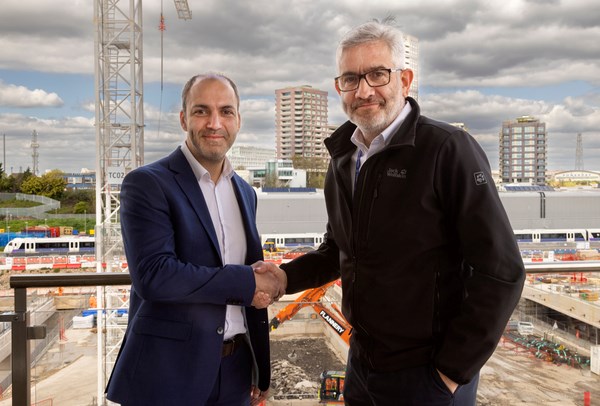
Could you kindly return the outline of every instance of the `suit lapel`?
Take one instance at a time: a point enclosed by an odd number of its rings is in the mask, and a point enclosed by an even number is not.
[[[256,204],[253,193],[245,193],[245,189],[241,183],[244,181],[235,174],[232,178],[232,182],[237,199],[242,218],[246,236],[247,246],[246,263],[249,264],[253,263],[262,258],[262,256],[258,257],[257,258],[256,253],[261,253],[260,241],[256,227],[255,216]]]
[[[185,196],[186,196],[191,206],[205,229],[209,235],[214,248],[220,257],[221,253],[219,246],[217,236],[210,215],[209,211],[197,180],[183,152],[179,148],[171,154],[169,161],[169,167],[174,173],[174,178]]]

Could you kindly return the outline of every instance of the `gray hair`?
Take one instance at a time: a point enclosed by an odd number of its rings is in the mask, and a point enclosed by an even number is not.
[[[229,83],[235,94],[237,102],[237,108],[239,111],[240,99],[239,93],[235,83],[231,79],[224,75],[219,73],[207,73],[196,75],[189,79],[185,85],[182,91],[182,111],[185,112],[187,103],[187,97],[192,86],[197,82],[206,79],[212,79],[223,80]]]
[[[343,52],[347,49],[360,45],[376,41],[383,41],[389,48],[391,52],[395,67],[404,67],[404,41],[403,34],[395,25],[395,21],[393,17],[387,17],[381,21],[376,19],[360,25],[354,28],[344,35],[338,46],[336,54],[336,62],[338,66]]]

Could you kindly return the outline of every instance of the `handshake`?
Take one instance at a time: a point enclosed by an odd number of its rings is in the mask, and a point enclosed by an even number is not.
[[[272,263],[262,261],[258,261],[251,265],[254,272],[256,287],[254,297],[251,305],[260,309],[265,308],[275,301],[280,299],[285,293],[287,285],[287,274],[276,265]]]

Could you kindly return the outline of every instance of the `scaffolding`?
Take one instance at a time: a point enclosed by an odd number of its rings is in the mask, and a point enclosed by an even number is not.
[[[124,267],[124,253],[121,235],[119,214],[120,204],[119,200],[120,184],[125,174],[143,164],[144,117],[143,110],[142,0],[94,0],[95,44],[96,144],[96,256],[98,272],[128,271]],[[124,334],[125,326],[117,321],[117,309],[128,306],[128,293],[117,287],[97,287],[98,313],[98,404],[104,404],[104,391]]]

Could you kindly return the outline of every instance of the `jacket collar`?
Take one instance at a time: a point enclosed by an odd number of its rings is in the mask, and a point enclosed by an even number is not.
[[[332,158],[337,158],[355,150],[356,146],[350,141],[351,136],[356,128],[355,124],[347,120],[329,137],[324,142]],[[411,111],[398,130],[392,137],[389,147],[397,145],[410,145],[414,146],[415,142],[417,120],[420,116],[420,109],[418,104],[412,97],[407,97],[406,100],[411,106]]]

